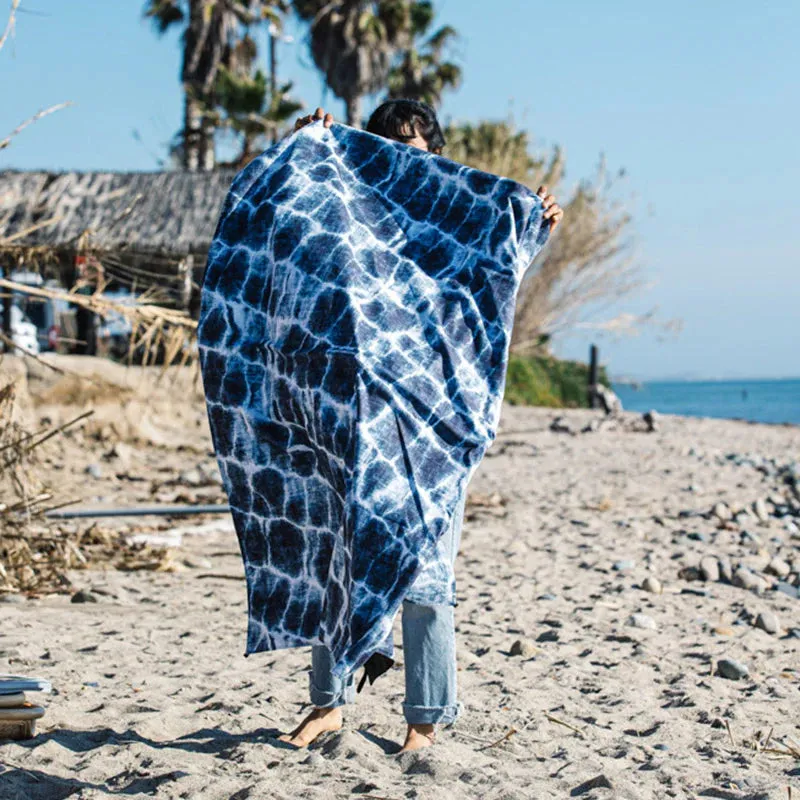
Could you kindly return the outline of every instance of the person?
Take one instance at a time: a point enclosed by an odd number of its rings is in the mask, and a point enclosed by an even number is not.
[[[428,606],[406,600],[403,605],[402,622],[406,699],[403,708],[408,730],[401,752],[419,749],[433,744],[436,724],[451,724],[459,714],[456,687],[455,629],[453,607],[449,605]],[[354,675],[343,680],[333,676],[331,655],[324,646],[312,646],[312,664],[310,676],[310,698],[314,708],[291,733],[282,735],[280,739],[298,747],[307,746],[324,733],[339,730],[343,723],[342,707],[355,699]],[[366,127],[368,132],[440,155],[445,147],[445,139],[434,110],[428,104],[409,100],[392,100],[384,103],[374,111]],[[444,536],[440,550],[452,565],[459,547],[466,495],[460,498],[450,527]],[[544,218],[549,220],[551,233],[562,222],[564,211],[543,185],[537,192],[544,207]],[[314,113],[298,118],[295,132],[317,120],[329,129],[335,120],[331,114],[318,107]]]

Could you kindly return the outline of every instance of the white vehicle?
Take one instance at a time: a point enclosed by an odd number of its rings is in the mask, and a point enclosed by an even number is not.
[[[37,355],[40,353],[38,329],[17,305],[12,305],[10,310],[11,312],[11,336],[13,343],[25,352]]]

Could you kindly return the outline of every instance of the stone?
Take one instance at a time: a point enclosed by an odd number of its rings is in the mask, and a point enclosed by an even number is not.
[[[784,581],[778,581],[775,585],[775,590],[784,594],[794,599],[798,599],[800,596],[800,592],[798,592],[798,588]]]
[[[761,549],[756,553],[751,555],[742,560],[742,565],[754,572],[758,573],[766,570],[769,564],[772,559],[768,551]]]
[[[653,630],[657,630],[657,625],[654,619],[647,615],[640,613],[634,613],[629,618],[627,622],[628,626],[642,629]]]
[[[559,633],[555,630],[547,630],[542,633],[537,637],[536,641],[541,643],[544,642],[554,642],[559,640]]]
[[[762,523],[768,522],[770,517],[766,502],[761,497],[753,503],[753,511],[757,519]]]
[[[212,562],[208,559],[192,556],[187,556],[182,559],[183,565],[191,569],[212,569]]]
[[[534,643],[529,640],[516,640],[511,646],[509,653],[512,656],[520,656],[525,659],[531,658],[535,656],[537,652],[537,648],[535,647]]]
[[[695,532],[689,532],[687,537],[691,540],[706,543],[708,539],[707,535],[701,532]]]
[[[700,573],[704,580],[710,582],[715,582],[719,581],[720,575],[719,563],[716,557],[712,556],[707,556],[702,558],[700,564]]]
[[[696,581],[701,579],[702,575],[700,569],[694,566],[687,566],[679,570],[678,577],[683,580],[690,581]]]
[[[742,530],[740,538],[741,544],[746,545],[752,545],[761,546],[762,542],[761,538],[756,534],[752,532],[747,530]]]
[[[719,661],[717,665],[717,674],[729,680],[740,680],[749,676],[749,670],[745,665],[733,659],[725,658]]]
[[[97,603],[98,601],[97,596],[86,590],[79,590],[72,595],[71,600],[72,603]]]
[[[0,722],[15,722],[27,720],[33,720],[41,718],[45,713],[43,707],[34,705],[28,703],[24,706],[12,708],[0,708]]]
[[[721,580],[727,583],[732,583],[733,573],[732,566],[730,561],[727,557],[723,556],[717,558],[718,566]]]
[[[7,593],[9,594],[0,595],[0,602],[11,604],[25,604],[25,598],[23,595],[14,593]]]
[[[733,516],[728,506],[724,502],[719,502],[714,507],[712,513],[719,521],[723,522],[731,520]]]
[[[766,581],[748,569],[741,567],[733,574],[732,584],[750,591],[759,592],[766,590]]]
[[[556,433],[574,434],[573,430],[566,419],[562,416],[558,416],[552,421],[549,427],[550,431]]]
[[[206,483],[205,479],[200,470],[196,468],[183,471],[178,478],[178,482],[183,485],[191,487],[200,487]]]
[[[659,594],[663,594],[663,588],[661,583],[656,577],[649,576],[644,579],[642,584],[642,588],[649,593]]]
[[[571,790],[570,796],[574,797],[583,795],[588,793],[594,789],[600,788],[613,789],[613,786],[610,780],[604,775],[600,774],[582,783]]]
[[[90,464],[85,468],[84,473],[95,479],[101,479],[103,474],[101,467],[97,464]]]
[[[791,573],[791,567],[787,562],[777,557],[771,559],[766,568],[768,573],[780,578],[785,578]]]
[[[764,611],[759,613],[756,619],[755,626],[769,634],[774,635],[780,632],[780,627],[778,619],[776,615],[769,611]]]
[[[622,572],[626,571],[630,571],[636,567],[636,561],[632,559],[623,559],[615,562],[613,566],[614,571]]]
[[[647,432],[656,432],[659,426],[660,420],[658,413],[654,410],[644,413],[642,418],[646,426]]]

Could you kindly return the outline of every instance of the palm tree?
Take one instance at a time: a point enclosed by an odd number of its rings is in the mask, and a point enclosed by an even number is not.
[[[412,1],[405,0],[293,0],[293,6],[301,19],[310,23],[309,46],[315,64],[324,73],[327,84],[336,96],[344,100],[346,105],[346,120],[349,125],[358,126],[362,123],[362,98],[385,88],[393,57],[410,43]]]
[[[458,65],[452,62],[443,60],[445,49],[458,35],[452,26],[443,26],[423,42],[423,38],[427,36],[435,15],[432,3],[426,0],[414,3],[412,8],[411,21],[412,44],[404,53],[401,61],[391,70],[388,80],[388,98],[405,98],[423,101],[435,107],[440,106],[442,93],[449,88],[457,88],[461,82],[462,70]]]
[[[152,20],[159,35],[177,26],[183,27],[183,53],[181,73],[185,97],[182,137],[183,167],[189,171],[210,170],[215,166],[214,136],[215,132],[214,91],[221,67],[233,56],[242,29],[264,19],[274,19],[279,10],[285,10],[285,0],[266,1],[262,0],[147,0],[144,11],[145,17]]]
[[[302,104],[294,100],[290,94],[294,85],[290,82],[280,85],[273,79],[269,81],[263,69],[254,69],[257,56],[257,44],[246,34],[237,44],[227,63],[220,66],[215,88],[216,111],[219,117],[218,125],[236,133],[240,137],[241,147],[239,155],[228,166],[243,167],[258,153],[260,141],[269,136],[275,141],[280,135],[282,126],[302,108]]]

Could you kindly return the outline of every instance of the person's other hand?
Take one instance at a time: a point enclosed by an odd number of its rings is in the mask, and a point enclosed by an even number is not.
[[[549,220],[551,224],[550,231],[553,232],[563,219],[564,212],[553,195],[547,193],[547,186],[542,186],[538,189],[537,194],[542,201],[543,206],[545,210],[544,219]]]
[[[330,128],[334,121],[333,115],[325,112],[321,107],[318,107],[313,115],[310,114],[306,116],[298,118],[293,129],[297,131],[315,121],[323,120],[323,127]]]

